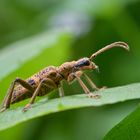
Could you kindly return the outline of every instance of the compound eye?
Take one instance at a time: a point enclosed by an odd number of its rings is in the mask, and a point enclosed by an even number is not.
[[[83,62],[83,66],[89,66],[90,64],[89,60],[86,60]]]
[[[78,62],[75,67],[78,67],[89,66],[90,64],[89,60],[82,60]]]

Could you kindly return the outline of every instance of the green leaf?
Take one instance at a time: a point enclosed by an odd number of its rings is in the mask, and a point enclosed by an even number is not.
[[[26,112],[22,112],[23,106],[21,108],[21,106],[14,109],[9,109],[6,111],[0,114],[0,130],[4,130],[4,129],[8,128],[25,121],[38,117],[52,113],[67,110],[77,108],[92,106],[100,106],[108,104],[112,104],[128,100],[136,99],[140,98],[139,89],[140,91],[140,84],[138,83],[136,84],[134,84],[120,87],[105,89],[107,90],[102,90],[98,92],[97,93],[101,95],[101,98],[97,99],[92,99],[88,97],[85,94],[79,95],[65,96],[67,97],[53,99],[49,100],[46,98],[43,99],[37,102],[33,105],[31,109]]]
[[[136,110],[129,115],[123,120],[118,124],[110,131],[109,132],[105,137],[104,140],[119,140],[117,139],[122,140],[139,140],[140,138],[140,108],[139,106]]]
[[[63,31],[55,31],[53,30],[49,32],[45,32],[41,34],[31,37],[30,38],[19,41],[8,46],[0,51],[0,80],[10,73],[11,72],[15,70],[25,63],[27,61],[40,54],[43,50],[56,44],[62,35],[67,34]]]

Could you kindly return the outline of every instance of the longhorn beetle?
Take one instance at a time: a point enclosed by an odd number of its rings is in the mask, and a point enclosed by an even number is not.
[[[96,56],[103,52],[107,50],[116,47],[120,47],[129,50],[129,46],[124,42],[115,42],[111,44],[104,47],[91,55],[90,58],[85,57],[80,59],[76,61],[66,62],[61,65],[57,67],[53,66],[49,66],[40,71],[32,76],[25,80],[21,79],[22,78],[17,78],[12,82],[7,94],[4,99],[1,110],[0,109],[0,113],[8,108],[10,108],[10,104],[12,104],[25,99],[32,97],[31,98],[28,104],[24,107],[23,111],[27,111],[31,106],[34,103],[36,96],[43,96],[53,90],[57,88],[58,88],[60,97],[65,95],[64,94],[64,93],[62,85],[62,80],[66,80],[69,83],[76,79],[87,95],[92,98],[95,98],[99,95],[91,93],[87,87],[84,83],[80,78],[82,74],[84,75],[87,81],[94,90],[99,90],[99,89],[83,71],[86,70],[98,70],[98,66],[93,62],[92,61]]]

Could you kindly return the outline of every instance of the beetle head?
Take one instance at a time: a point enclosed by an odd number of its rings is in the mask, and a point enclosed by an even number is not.
[[[75,69],[80,70],[87,70],[92,69],[90,70],[97,69],[98,71],[98,66],[88,58],[87,57],[83,57],[85,58],[82,58],[77,61],[76,60]]]
[[[94,58],[101,53],[112,48],[119,47],[123,48],[127,50],[129,50],[129,46],[124,42],[115,42],[111,44],[104,47],[93,54],[92,54],[90,58],[84,57],[86,58],[82,58],[77,61],[76,62],[75,66],[75,70],[90,70],[97,69],[95,70],[99,71],[99,69],[97,65],[93,62],[92,63],[93,58]]]

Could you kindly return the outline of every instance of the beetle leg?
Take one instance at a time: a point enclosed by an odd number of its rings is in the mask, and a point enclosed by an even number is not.
[[[82,77],[80,76],[84,75],[87,81],[93,89],[98,90],[100,89],[92,82],[92,80],[88,77],[89,76],[81,71],[77,71],[77,72],[74,73],[79,77]],[[73,80],[73,79],[72,78],[72,80]]]
[[[34,102],[36,97],[39,93],[43,85],[44,86],[45,86],[51,89],[56,88],[56,84],[50,79],[48,78],[44,78],[39,84],[32,96],[28,104],[24,107],[23,112],[24,112],[31,108],[31,106]]]
[[[85,93],[89,94],[87,93],[90,93],[89,89],[87,87],[81,79],[80,76],[82,75],[82,71],[77,71],[79,72],[71,73],[68,77],[67,82],[69,83],[73,81],[74,79],[78,79],[77,80],[85,92]]]
[[[85,77],[87,81],[90,85],[91,87],[97,91],[100,89],[93,83],[93,82],[89,77],[87,74],[83,73],[83,74]]]
[[[90,91],[81,79],[80,77],[75,74],[74,75],[81,86],[85,92],[86,93],[87,93],[90,98],[99,98],[100,96],[101,95],[95,94],[90,93]]]
[[[60,87],[58,88],[59,92],[59,96],[62,97],[64,96],[64,91],[62,83],[60,83]]]
[[[32,86],[27,82],[19,78],[16,78],[11,84],[9,89],[8,90],[6,95],[2,104],[2,109],[1,107],[0,112],[2,112],[8,108],[10,107],[11,100],[15,85],[17,84],[15,83],[18,83],[24,87],[25,88],[29,90],[29,91],[33,91],[34,90]]]
[[[81,79],[80,77],[75,74],[74,75],[75,77],[85,92],[85,93],[89,94],[90,92],[90,91]]]
[[[88,75],[84,73],[84,75],[86,79],[92,88],[96,90],[95,91],[103,90],[107,88],[108,87],[104,86],[100,88],[97,87],[94,83],[89,77]]]
[[[69,75],[67,79],[67,82],[70,84],[73,80],[74,82],[75,76],[76,75],[79,77],[81,77],[83,73],[82,71],[77,71],[77,73],[76,71],[74,75],[73,73],[69,74]]]

